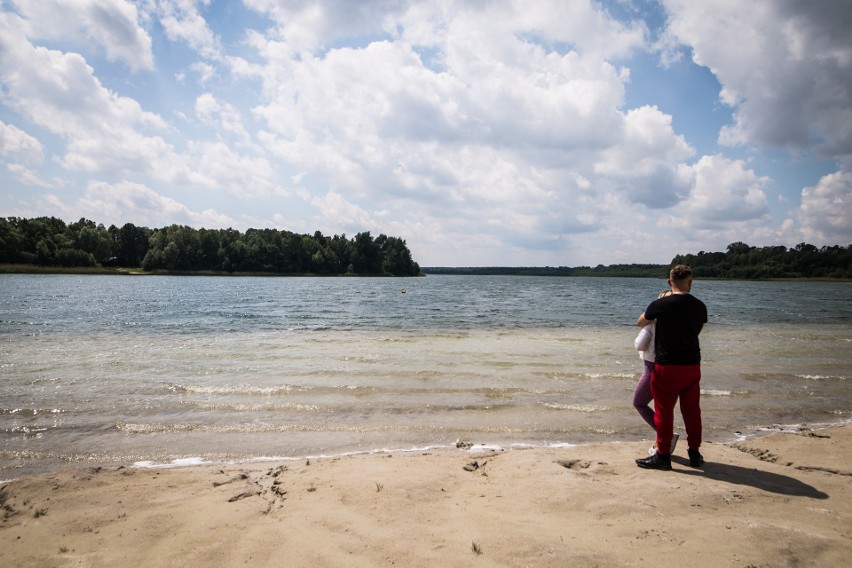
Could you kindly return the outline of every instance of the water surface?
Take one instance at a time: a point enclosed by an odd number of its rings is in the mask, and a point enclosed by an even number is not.
[[[0,479],[71,464],[110,464],[195,458],[219,460],[330,455],[352,452],[452,446],[458,440],[503,446],[651,439],[651,432],[631,406],[632,391],[643,365],[633,347],[636,317],[664,286],[662,280],[438,275],[411,279],[1,275],[0,286]],[[701,335],[703,356],[702,403],[706,440],[724,441],[774,427],[848,422],[852,416],[852,284],[836,283],[696,281],[692,293],[707,303],[710,321]]]

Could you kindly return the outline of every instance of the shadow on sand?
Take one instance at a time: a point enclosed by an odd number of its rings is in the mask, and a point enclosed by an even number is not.
[[[678,472],[690,475],[702,475],[707,478],[734,484],[751,486],[764,491],[786,495],[806,497],[816,499],[827,499],[829,495],[795,478],[754,468],[746,468],[729,464],[707,462],[699,469],[690,468],[688,459],[675,456],[671,462],[686,466],[687,470],[678,470]]]

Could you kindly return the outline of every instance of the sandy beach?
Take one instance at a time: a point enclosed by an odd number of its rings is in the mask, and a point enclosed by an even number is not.
[[[705,444],[702,450],[707,462],[702,469],[689,468],[684,442],[673,459],[673,472],[641,470],[633,462],[647,451],[648,443],[606,443],[565,448],[472,452],[468,450],[360,456],[269,463],[223,464],[166,469],[123,467],[76,469],[9,481],[0,490],[3,518],[0,528],[0,565],[7,567],[228,566],[642,566],[677,563],[693,566],[841,566],[852,556],[852,426],[820,430],[804,430],[726,444]]]

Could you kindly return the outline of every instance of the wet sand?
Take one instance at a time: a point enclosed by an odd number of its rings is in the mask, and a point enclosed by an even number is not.
[[[633,459],[644,456],[651,442],[594,444],[567,448],[477,452],[464,449],[438,452],[359,456],[269,463],[221,464],[169,469],[122,467],[76,469],[13,480],[0,487],[0,565],[7,567],[228,566],[634,566],[678,564],[692,566],[841,566],[852,556],[852,426],[781,434],[728,444],[705,444],[701,449],[707,462],[702,469],[689,468],[684,439],[677,449],[671,473],[638,469]]]

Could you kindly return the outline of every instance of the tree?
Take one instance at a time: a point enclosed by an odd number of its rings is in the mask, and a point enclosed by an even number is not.
[[[360,233],[350,240],[344,235],[325,236],[319,231],[309,234],[300,234],[274,229],[248,229],[245,234],[231,228],[223,230],[196,229],[176,224],[151,230],[128,223],[119,228],[112,224],[108,229],[84,217],[69,225],[57,218],[22,219],[11,217],[6,219],[0,218],[0,263],[22,262],[50,266],[94,266],[100,263],[112,266],[139,267],[147,271],[164,269],[180,271],[206,270],[245,271],[284,274],[314,273],[319,274],[341,274],[345,273],[408,275],[419,274],[419,266],[414,262],[404,240],[382,234],[374,240],[369,232]]]
[[[141,265],[149,247],[149,235],[150,231],[146,228],[138,227],[131,223],[125,223],[118,231],[117,236],[117,240],[114,251],[119,266],[137,267]]]
[[[380,247],[382,259],[382,272],[388,274],[399,276],[412,276],[419,274],[419,267],[415,273],[410,252],[404,240],[394,237],[387,237],[381,234],[377,241]]]
[[[378,274],[381,270],[381,264],[380,251],[373,239],[369,231],[356,234],[352,253],[350,258],[354,273],[367,274]]]
[[[4,218],[0,218],[0,263],[7,263],[32,262],[31,255],[24,252],[22,248],[23,239],[18,229],[11,221]]]

